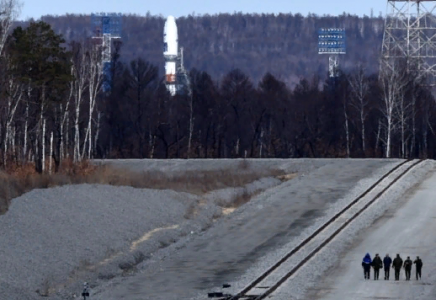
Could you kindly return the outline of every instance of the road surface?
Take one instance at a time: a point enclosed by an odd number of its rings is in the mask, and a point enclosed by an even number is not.
[[[349,300],[378,299],[404,299],[427,300],[436,298],[436,290],[434,284],[436,276],[436,173],[432,173],[423,182],[394,207],[389,210],[369,228],[363,232],[348,251],[342,255],[339,265],[327,272],[316,286],[310,290],[304,299],[331,300],[345,299]],[[400,281],[394,281],[394,273],[391,269],[390,281],[383,280],[383,272],[381,271],[379,281],[373,281],[373,271],[371,271],[371,280],[365,282],[361,265],[362,258],[367,251],[373,256],[376,252],[383,258],[387,252],[393,258],[398,252],[404,260],[408,255],[414,260],[417,255],[421,257],[424,263],[421,281],[415,280],[415,270],[413,266],[411,281],[405,281],[404,269],[401,272]]]

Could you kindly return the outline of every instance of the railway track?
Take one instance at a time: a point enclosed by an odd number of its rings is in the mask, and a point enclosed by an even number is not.
[[[269,296],[309,261],[315,255],[323,249],[327,245],[353,221],[375,202],[400,179],[425,160],[406,160],[393,168],[384,175],[364,192],[325,223],[277,262],[245,288],[235,295],[213,294],[209,294],[209,297],[216,297],[222,300],[262,300]]]

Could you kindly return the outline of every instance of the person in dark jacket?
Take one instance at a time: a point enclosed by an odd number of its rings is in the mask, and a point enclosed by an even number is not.
[[[409,255],[406,260],[404,262],[404,266],[406,278],[406,280],[410,280],[411,273],[411,269],[413,264],[412,261],[411,262]]]
[[[421,272],[423,264],[422,260],[417,255],[415,262],[414,260],[414,264],[416,265],[416,278],[418,281],[418,276],[420,280],[421,278]]]
[[[362,266],[364,270],[364,275],[365,279],[370,279],[370,271],[372,262],[371,257],[369,253],[367,253],[363,259],[362,264]]]
[[[381,258],[380,259],[379,254],[376,254],[372,262],[372,266],[374,270],[374,280],[378,280],[379,278],[379,271],[382,267],[383,269],[383,264]]]
[[[383,260],[385,275],[385,280],[389,280],[390,271],[390,267],[392,263],[392,259],[389,256],[389,254],[386,254],[385,258]]]
[[[397,280],[398,281],[400,276],[400,272],[403,265],[403,261],[400,256],[401,255],[397,254],[395,259],[393,260],[392,267],[393,268],[395,269],[395,280]]]

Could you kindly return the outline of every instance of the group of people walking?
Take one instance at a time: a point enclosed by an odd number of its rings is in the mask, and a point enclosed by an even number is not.
[[[362,264],[365,279],[370,279],[370,271],[372,266],[374,270],[374,280],[379,280],[379,273],[380,269],[384,268],[385,277],[384,278],[385,280],[389,280],[390,271],[391,267],[395,270],[395,280],[399,280],[401,268],[405,269],[406,280],[410,280],[411,275],[412,265],[415,264],[416,280],[421,279],[421,274],[423,263],[419,256],[417,256],[413,263],[409,256],[403,261],[398,253],[393,261],[387,253],[383,260],[376,254],[373,260],[368,252],[363,259]]]

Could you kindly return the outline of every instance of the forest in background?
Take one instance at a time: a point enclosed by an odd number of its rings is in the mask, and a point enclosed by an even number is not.
[[[338,17],[294,14],[246,14],[239,13],[180,17],[177,21],[180,46],[184,47],[185,65],[188,70],[193,68],[207,72],[216,80],[221,80],[225,74],[236,68],[242,70],[256,85],[268,71],[291,87],[295,86],[302,77],[309,77],[315,74],[325,79],[328,65],[328,56],[318,54],[318,30],[323,27],[345,27],[347,36],[347,54],[341,57],[342,68],[346,71],[350,71],[359,63],[365,64],[369,73],[376,72],[378,67],[385,20],[381,17],[361,17],[345,14]],[[159,67],[160,74],[163,74],[164,59],[163,54],[163,31],[165,20],[162,16],[153,16],[148,14],[144,16],[130,15],[123,16],[122,43],[121,58],[124,63],[139,57]],[[67,41],[78,40],[93,36],[90,15],[66,15],[64,16],[44,16],[42,20],[50,24],[57,34],[62,34]]]
[[[114,42],[111,73],[112,83],[111,92],[103,92],[102,48],[95,40],[82,38],[90,27],[82,28],[83,36],[75,32],[70,22],[66,28],[40,21],[15,26],[12,18],[1,24],[0,49],[0,133],[1,165],[5,168],[32,163],[38,173],[55,172],[64,160],[78,162],[94,158],[257,158],[344,157],[435,157],[435,142],[436,109],[433,95],[420,84],[426,78],[419,78],[405,67],[408,62],[398,61],[393,70],[387,69],[378,75],[378,50],[359,52],[366,54],[343,68],[338,78],[332,79],[319,76],[326,73],[304,47],[304,42],[295,43],[279,37],[280,27],[270,25],[282,19],[274,16],[261,33],[247,27],[249,16],[236,14],[207,17],[188,17],[185,24],[179,20],[179,30],[189,24],[201,23],[203,28],[213,23],[196,22],[209,19],[223,28],[226,42],[216,44],[227,49],[225,53],[241,66],[229,65],[226,58],[214,68],[208,65],[196,68],[191,60],[190,76],[192,93],[186,93],[171,97],[165,88],[159,66],[152,56],[140,54],[149,46],[136,37],[129,46],[126,40]],[[307,71],[300,74],[290,71],[296,82],[291,85],[289,78],[252,62],[257,61],[268,64],[274,52],[272,46],[265,42],[262,47],[256,42],[271,36],[274,45],[287,45],[275,50],[293,53],[289,57],[276,56],[277,70],[288,71],[281,65],[292,63],[292,58],[304,60],[318,72]],[[314,29],[322,25],[314,22],[323,19],[312,15],[306,18],[289,15],[290,29],[309,21]],[[160,44],[164,19],[149,16],[145,18],[131,16],[131,20],[156,21],[156,45]],[[369,25],[359,30],[368,36],[377,37],[375,26],[377,19],[356,19],[357,23],[346,23],[351,26],[367,21]],[[300,26],[298,31],[284,31],[316,44],[316,37],[308,40],[305,26]],[[43,18],[52,23],[57,20],[81,20],[88,22],[86,17],[67,16],[58,18]],[[238,59],[236,53],[251,53],[253,60]],[[251,40],[255,49],[242,45]],[[153,46],[157,60],[162,54]],[[141,52],[131,52],[134,43]],[[253,20],[262,20],[263,16],[252,16]],[[214,56],[216,52],[206,51],[206,55]],[[239,28],[239,37],[232,28]],[[229,42],[240,46],[231,48]],[[222,32],[212,27],[211,32]],[[219,23],[221,17],[228,21]]]

